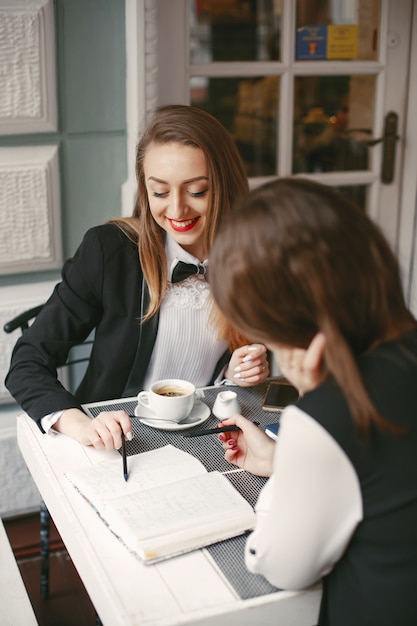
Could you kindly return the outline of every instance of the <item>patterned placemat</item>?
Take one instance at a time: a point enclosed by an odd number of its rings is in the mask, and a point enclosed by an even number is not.
[[[132,455],[151,450],[170,444],[195,456],[201,461],[208,471],[229,472],[235,468],[225,461],[223,449],[216,435],[188,438],[183,436],[184,431],[160,430],[143,424],[138,420],[132,420],[134,439],[126,444],[127,455]],[[241,599],[245,599],[268,594],[277,591],[263,576],[251,574],[246,568],[244,562],[244,549],[246,536],[244,535],[206,547],[206,549]],[[277,421],[279,417],[279,413],[269,413],[262,410],[262,400],[265,393],[266,383],[253,388],[243,388],[235,386],[226,387],[237,392],[242,414],[252,421],[258,421],[261,427]],[[266,480],[241,471],[227,474],[228,479],[253,507]],[[115,401],[111,403],[96,403],[85,406],[93,417],[106,410],[125,410],[132,415],[137,405],[136,399],[129,398]],[[205,388],[202,400],[211,410],[218,393],[225,390],[225,386]],[[203,425],[190,428],[185,432],[217,426],[218,419],[211,415]]]

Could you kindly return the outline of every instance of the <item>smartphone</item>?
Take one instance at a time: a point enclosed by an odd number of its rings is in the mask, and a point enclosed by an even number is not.
[[[278,440],[278,434],[280,426],[280,422],[276,422],[268,425],[264,427],[265,433],[271,438],[276,441]]]
[[[283,380],[278,380],[274,381],[270,381],[267,388],[263,401],[262,408],[265,411],[270,411],[275,412],[282,411],[288,404],[292,404],[298,400],[299,394],[297,389],[287,381]]]

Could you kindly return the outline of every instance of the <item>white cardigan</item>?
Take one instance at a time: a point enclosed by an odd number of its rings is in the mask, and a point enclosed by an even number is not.
[[[263,574],[274,586],[283,589],[298,590],[311,585],[331,570],[342,555],[357,525],[363,518],[362,496],[356,472],[346,454],[324,428],[307,414],[294,406],[289,406],[283,411],[275,454],[273,474],[262,490],[255,508],[257,516],[256,527],[246,543],[246,565],[251,572]]]

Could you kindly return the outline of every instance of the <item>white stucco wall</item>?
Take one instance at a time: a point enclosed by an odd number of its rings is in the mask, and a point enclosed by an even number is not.
[[[16,429],[16,417],[21,411],[20,407],[16,404],[5,389],[3,381],[9,366],[11,352],[20,332],[16,330],[11,336],[1,331],[3,323],[11,317],[45,301],[53,289],[56,281],[46,281],[29,284],[0,287],[0,318],[1,322],[0,335],[0,475],[0,517],[6,517],[28,512],[38,509],[40,500],[39,494],[25,464],[18,447]]]
[[[17,444],[16,427],[16,416],[21,411],[17,408],[2,411],[1,417],[0,440],[0,517],[7,517],[38,510],[40,501],[39,493],[22,457]]]

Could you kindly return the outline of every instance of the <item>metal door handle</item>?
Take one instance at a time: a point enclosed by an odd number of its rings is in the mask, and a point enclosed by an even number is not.
[[[381,172],[381,181],[385,184],[392,183],[394,176],[396,149],[396,143],[400,138],[397,133],[398,123],[398,114],[394,112],[388,112],[385,118],[384,129],[384,133],[382,137],[378,139],[373,139],[365,142],[370,148],[380,143],[383,143],[383,150]]]

